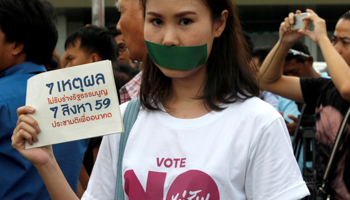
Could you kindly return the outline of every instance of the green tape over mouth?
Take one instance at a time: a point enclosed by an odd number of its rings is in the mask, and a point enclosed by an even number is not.
[[[177,70],[189,70],[194,69],[204,64],[206,60],[207,56],[207,44],[199,46],[167,46],[150,42],[145,40],[147,48],[148,53],[154,63],[160,66],[168,69]]]

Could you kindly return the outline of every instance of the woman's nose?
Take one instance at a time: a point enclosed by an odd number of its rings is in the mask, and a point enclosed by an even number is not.
[[[168,46],[179,46],[180,44],[178,39],[178,35],[176,34],[176,30],[175,30],[172,28],[166,28],[166,30],[164,30],[164,35],[162,44]]]

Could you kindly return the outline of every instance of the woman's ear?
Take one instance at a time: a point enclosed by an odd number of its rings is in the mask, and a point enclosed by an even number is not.
[[[229,13],[228,10],[223,10],[221,14],[220,20],[215,21],[214,28],[214,34],[215,38],[216,38],[220,37],[226,26],[226,24],[227,18]]]

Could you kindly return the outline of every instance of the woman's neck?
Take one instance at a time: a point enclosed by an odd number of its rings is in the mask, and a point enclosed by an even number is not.
[[[205,106],[203,99],[197,99],[203,96],[204,89],[207,77],[206,73],[206,69],[207,68],[203,67],[197,71],[197,72],[190,76],[185,78],[172,78],[172,83],[170,93],[167,98],[164,106],[167,112],[171,115],[178,118],[183,118],[187,119],[200,117],[210,112]]]

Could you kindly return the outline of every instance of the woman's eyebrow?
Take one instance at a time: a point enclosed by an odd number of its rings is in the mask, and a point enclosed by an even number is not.
[[[193,15],[197,15],[195,12],[191,11],[185,11],[177,14],[175,14],[175,17],[179,17],[177,18],[183,17],[183,16],[192,14]]]
[[[191,11],[183,11],[185,12],[181,12],[174,15],[175,17],[180,18],[187,15],[197,15],[195,12]],[[146,15],[152,15],[156,17],[162,17],[162,15],[158,13],[151,11],[150,11],[146,13],[148,14]]]
[[[150,11],[150,12],[145,13],[148,15],[152,15],[156,17],[162,17],[162,15],[158,13]]]

